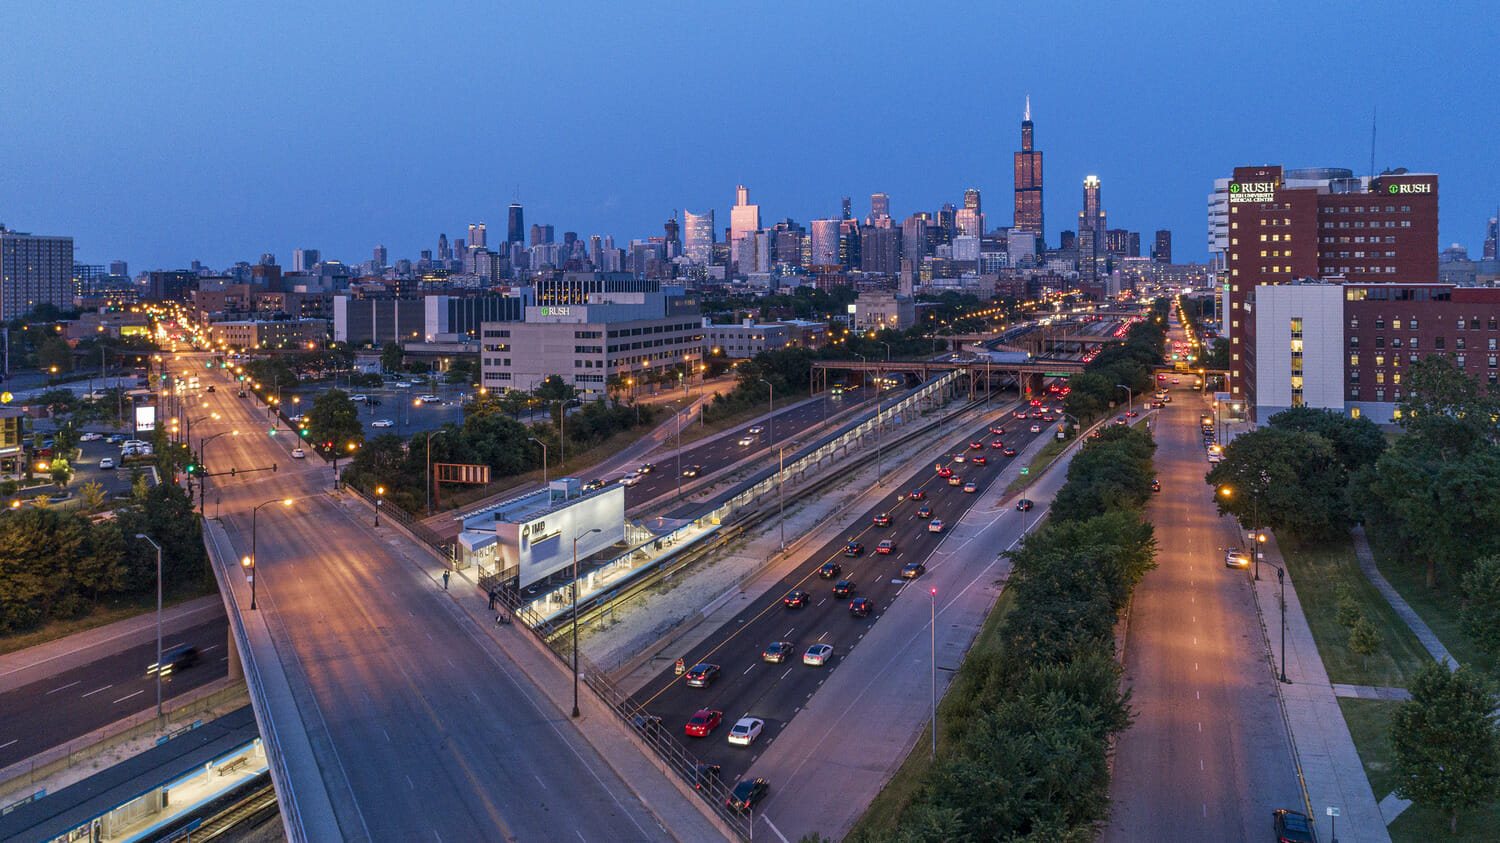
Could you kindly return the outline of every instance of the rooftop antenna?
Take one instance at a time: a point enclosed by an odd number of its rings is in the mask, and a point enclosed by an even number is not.
[[[1030,123],[1031,119],[1029,93],[1025,96],[1025,105],[1024,120]]]
[[[1370,166],[1369,173],[1372,180],[1375,175],[1375,162],[1376,132],[1378,112],[1378,106],[1372,109],[1372,128],[1371,143]]]

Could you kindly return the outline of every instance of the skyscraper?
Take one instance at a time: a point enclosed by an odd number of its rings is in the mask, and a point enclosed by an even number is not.
[[[1489,218],[1486,227],[1486,236],[1484,241],[1482,254],[1484,260],[1495,260],[1497,256],[1497,241],[1500,241],[1500,216]]]
[[[840,264],[839,255],[839,246],[840,220],[822,219],[810,222],[811,249],[809,262],[811,266],[835,266]]]
[[[1078,241],[1078,270],[1082,278],[1095,278],[1098,274],[1098,260],[1106,255],[1106,242],[1105,213],[1102,208],[1100,193],[1100,182],[1097,176],[1091,175],[1084,179],[1084,199],[1083,208],[1079,213]]]
[[[445,262],[451,260],[452,254],[450,245],[447,237],[445,233],[441,233],[438,242],[438,259]]]
[[[486,223],[480,223],[470,224],[468,228],[468,243],[470,247],[478,247],[483,248],[487,247],[487,242]]]
[[[1154,263],[1161,264],[1172,264],[1172,258],[1171,230],[1158,230],[1155,235],[1155,242],[1151,255]]]
[[[518,203],[512,203],[509,207],[508,216],[507,243],[523,243],[525,239],[525,232],[522,206]]]
[[[388,267],[387,256],[388,258],[386,246],[378,245],[374,248],[372,257],[374,265],[379,268]]]
[[[1035,234],[1039,240],[1045,240],[1045,231],[1043,207],[1043,162],[1042,153],[1034,149],[1033,127],[1028,95],[1022,129],[1022,149],[1014,154],[1015,207],[1014,212],[1014,228],[1026,230]]]
[[[890,218],[889,207],[889,195],[884,193],[875,193],[871,195],[871,221]]]
[[[852,202],[851,197],[842,197],[842,214],[841,219],[846,220],[852,219]]]
[[[980,190],[971,188],[964,191],[964,208],[978,213],[982,213]]]
[[[743,273],[752,271],[750,261],[742,265],[740,260],[739,251],[745,238],[760,230],[759,206],[749,204],[748,191],[742,184],[736,187],[736,203],[731,212],[731,261],[738,267],[737,271]]]
[[[712,209],[703,214],[696,214],[684,210],[685,235],[684,253],[694,264],[709,265],[712,261],[713,245],[716,237],[714,213]]]
[[[293,271],[298,272],[310,272],[320,259],[320,250],[316,249],[299,249],[294,250],[293,261]]]

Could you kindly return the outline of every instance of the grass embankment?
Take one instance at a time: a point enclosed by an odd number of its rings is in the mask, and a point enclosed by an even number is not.
[[[1351,540],[1334,544],[1283,549],[1289,575],[1295,583],[1296,592],[1332,683],[1375,686],[1405,687],[1431,658],[1416,637],[1362,573]],[[1365,616],[1381,633],[1381,647],[1375,654],[1365,658],[1349,648],[1349,630],[1338,622],[1337,585],[1346,583]],[[1275,575],[1275,570],[1262,565],[1262,577]]]
[[[1393,553],[1372,537],[1371,542],[1377,566],[1381,573],[1422,619],[1461,665],[1469,665],[1495,675],[1500,665],[1473,645],[1472,640],[1459,629],[1459,615],[1462,597],[1458,585],[1445,577],[1435,588],[1428,588],[1425,583],[1425,574],[1419,564],[1400,565],[1395,562]]]
[[[1402,703],[1393,701],[1354,699],[1339,699],[1340,706],[1376,799],[1382,799],[1396,788],[1397,778],[1393,770],[1393,749],[1388,733],[1390,721]],[[1387,829],[1394,843],[1427,843],[1431,841],[1452,841],[1456,843],[1490,843],[1496,839],[1500,823],[1500,804],[1492,803],[1481,808],[1460,813],[1458,835],[1449,835],[1449,819],[1440,811],[1418,805],[1409,806]]]
[[[75,634],[107,625],[155,611],[156,603],[153,594],[132,600],[119,600],[100,605],[89,614],[82,617],[55,621],[28,632],[10,636],[0,637],[0,655],[17,652]],[[163,607],[168,608],[214,593],[214,588],[206,583],[200,589],[176,589],[163,594]]]
[[[873,801],[851,830],[850,839],[891,840],[897,835],[899,817],[918,789],[931,766],[930,753],[932,736],[930,723],[921,732],[911,752],[882,790],[881,797]],[[1001,649],[1000,627],[1014,602],[1010,591],[1006,590],[1001,593],[954,678],[949,690],[939,703],[938,717],[940,721],[957,708],[967,708],[978,691],[974,686],[975,671],[969,666],[975,659],[986,661],[999,657]],[[944,753],[949,749],[948,742],[940,732],[939,739],[939,753]]]
[[[1026,472],[1013,479],[1006,489],[1005,494],[1010,494],[1025,487],[1039,476],[1046,468],[1073,440],[1057,440],[1054,435],[1029,463]]]

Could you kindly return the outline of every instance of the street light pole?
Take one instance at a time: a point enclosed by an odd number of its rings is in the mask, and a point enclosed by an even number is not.
[[[579,571],[577,546],[580,538],[591,533],[602,533],[602,528],[595,528],[575,535],[573,546],[572,617],[572,639],[573,705],[571,714],[572,718],[578,718],[580,714],[579,703],[578,640],[578,603]]]
[[[937,590],[934,586],[930,591],[930,636],[931,658],[931,730],[932,734],[930,760],[935,761],[936,745],[936,737],[938,725],[936,714],[937,686],[936,677],[935,636],[935,599]]]
[[[1127,390],[1127,413],[1131,410],[1133,403],[1133,392],[1130,387],[1122,384],[1116,384],[1116,388],[1121,388]]]
[[[256,570],[258,561],[257,550],[257,526],[258,510],[263,507],[275,503],[281,503],[285,506],[290,506],[293,502],[291,498],[269,500],[257,505],[252,508],[252,545],[250,558],[241,562],[251,571],[252,598],[251,611],[257,610],[256,594],[257,582]]]
[[[430,448],[431,438],[443,431],[440,429],[428,433],[425,438],[426,478],[426,512],[429,517],[432,513],[432,470]]]
[[[376,491],[374,527],[379,527],[379,521],[380,507],[383,502],[384,486],[377,486]]]
[[[225,435],[238,435],[238,430],[225,431],[208,436],[200,440],[199,453],[199,475],[200,519],[204,517],[204,504],[207,472],[206,467],[206,445],[218,437]]]
[[[1288,683],[1288,680],[1285,667],[1286,663],[1286,603],[1284,591],[1284,570],[1281,566],[1277,566],[1281,623],[1281,646],[1280,675],[1279,680],[1283,683]]]
[[[548,488],[547,479],[547,447],[546,443],[535,437],[528,437],[529,440],[535,442],[540,445],[543,451],[544,490]]]
[[[763,378],[758,380],[767,385],[769,392],[770,414],[768,423],[770,434],[769,438],[771,447],[775,447],[776,443],[775,432],[774,388],[774,384]]]
[[[157,708],[157,717],[161,718],[163,714],[162,685],[162,675],[163,671],[162,656],[163,647],[162,642],[163,635],[162,630],[163,594],[162,579],[162,549],[160,545],[145,534],[137,532],[136,537],[149,543],[155,548],[157,560],[157,647],[156,674]]]

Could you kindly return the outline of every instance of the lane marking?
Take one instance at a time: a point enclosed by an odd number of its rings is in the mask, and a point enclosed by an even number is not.
[[[145,693],[145,688],[123,697],[116,700],[111,704],[118,704],[134,697]]]
[[[0,744],[0,749],[3,749],[18,742],[18,739],[14,739],[4,744]]]
[[[107,685],[95,690],[81,695],[81,698],[85,698],[94,694],[107,690],[112,687],[112,683],[111,685]]]
[[[50,695],[59,691],[81,684],[81,680],[78,680],[67,685],[61,686],[45,693],[46,695]]]

